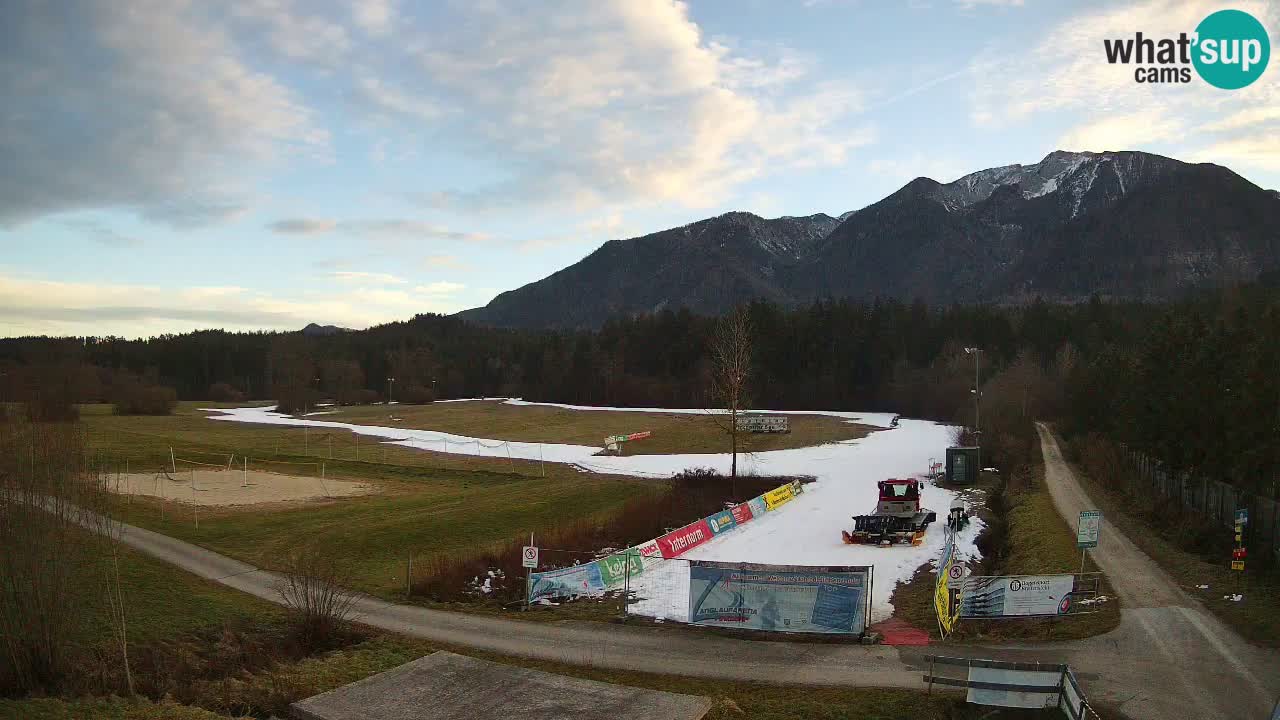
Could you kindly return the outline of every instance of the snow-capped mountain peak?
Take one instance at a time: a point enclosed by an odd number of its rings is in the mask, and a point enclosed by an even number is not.
[[[933,194],[949,209],[958,210],[986,200],[1000,187],[1015,186],[1024,199],[1038,198],[1056,193],[1065,193],[1063,199],[1070,207],[1073,218],[1085,205],[1085,200],[1100,178],[1107,178],[1106,199],[1114,199],[1159,176],[1181,163],[1171,159],[1137,152],[1085,152],[1053,151],[1037,163],[1029,165],[1014,164],[986,169],[966,175],[950,183],[938,186]]]

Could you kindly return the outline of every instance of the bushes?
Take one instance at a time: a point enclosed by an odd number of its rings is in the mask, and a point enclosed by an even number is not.
[[[131,374],[119,373],[112,386],[112,404],[117,415],[170,415],[177,403],[177,394],[173,388],[152,384],[147,384]]]
[[[723,509],[726,502],[734,499],[732,479],[709,469],[690,469],[677,474],[660,491],[628,501],[614,516],[600,520],[583,520],[538,534],[538,546],[578,551],[556,555],[547,553],[543,564],[572,565],[575,560],[590,561],[592,553],[606,548],[621,549],[649,540]],[[496,587],[491,594],[475,593],[475,578],[485,578],[491,569],[505,578],[522,578],[521,549],[528,539],[515,539],[507,543],[480,549],[468,556],[434,557],[427,560],[422,579],[414,579],[412,594],[438,601],[472,601],[487,597],[507,602],[524,598],[524,583],[515,581]],[[739,476],[736,481],[737,500],[750,499],[797,477]]]
[[[397,389],[395,395],[394,400],[403,404],[428,404],[435,401],[435,394],[431,389],[421,385],[412,384]]]
[[[211,385],[207,393],[210,400],[217,402],[240,402],[244,400],[245,396],[242,392],[230,384],[225,382],[219,382]]]
[[[56,692],[77,679],[72,666],[74,632],[83,615],[82,597],[104,590],[104,544],[83,529],[103,529],[104,491],[99,479],[88,465],[84,432],[78,424],[30,423],[16,419],[0,426],[0,659],[0,695],[42,691]]]
[[[302,646],[312,652],[328,648],[341,637],[346,628],[356,596],[346,589],[348,579],[332,556],[311,545],[296,549],[287,560],[287,569],[283,573],[279,592],[285,605],[291,612],[295,633]]]

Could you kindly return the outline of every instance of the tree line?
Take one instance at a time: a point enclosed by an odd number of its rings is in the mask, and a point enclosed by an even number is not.
[[[1183,469],[1196,468],[1234,484],[1273,484],[1280,447],[1280,289],[1252,285],[1163,305],[1094,300],[1070,306],[1036,302],[1020,307],[976,306],[929,307],[921,303],[825,301],[791,309],[759,301],[742,308],[751,331],[750,381],[745,389],[743,408],[881,410],[972,425],[975,358],[963,348],[980,347],[983,444],[995,448],[1032,442],[1029,418],[1058,418],[1067,433],[1098,431]],[[715,406],[714,338],[718,319],[671,310],[611,320],[595,331],[537,331],[485,328],[448,316],[424,314],[408,320],[322,337],[288,333],[201,331],[141,339],[26,337],[0,340],[0,402],[55,396],[80,402],[111,401],[117,386],[170,388],[182,399],[275,400],[288,412],[324,398],[351,404],[387,400],[425,403],[437,398],[519,396],[530,400],[592,405],[694,407]]]

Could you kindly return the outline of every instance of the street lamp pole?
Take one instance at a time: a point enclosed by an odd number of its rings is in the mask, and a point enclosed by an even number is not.
[[[980,402],[981,395],[980,388],[980,356],[982,352],[982,348],[972,347],[965,347],[965,353],[974,355],[975,365],[975,378],[973,390],[975,406],[975,424],[974,429],[975,435],[978,441],[978,459],[979,459],[977,472],[980,476],[981,470],[981,451]]]
[[[394,377],[387,377],[388,385],[388,405],[392,404],[393,396],[392,398],[393,391],[393,387],[395,379]]]

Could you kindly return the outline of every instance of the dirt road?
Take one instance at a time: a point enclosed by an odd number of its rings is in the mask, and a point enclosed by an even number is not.
[[[1088,682],[1090,697],[1111,700],[1134,718],[1266,718],[1280,692],[1280,653],[1254,647],[1204,609],[1184,591],[1162,569],[1104,518],[1100,546],[1090,553],[1118,593],[1123,605],[1121,627],[1107,635],[1072,643],[1064,654],[1072,665],[1098,674]],[[1080,511],[1097,509],[1074,476],[1050,430],[1038,423],[1048,488],[1059,511],[1074,528]],[[1101,664],[1089,658],[1111,659]]]

